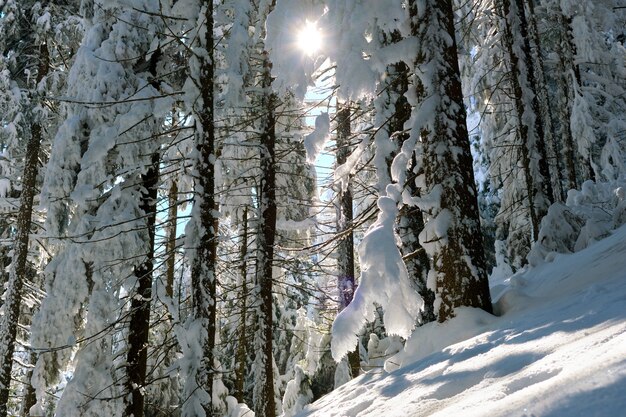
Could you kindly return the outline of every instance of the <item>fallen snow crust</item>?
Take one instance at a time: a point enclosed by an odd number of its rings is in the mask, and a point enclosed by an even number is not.
[[[372,371],[342,386],[303,410],[298,416],[324,417],[341,416],[530,416],[555,417],[626,416],[626,262],[626,226],[622,226],[608,237],[575,254],[555,255],[552,261],[521,272],[501,282],[492,283],[498,318],[471,308],[461,309],[457,317],[444,325],[432,323],[415,330],[404,350],[386,361],[385,368]]]

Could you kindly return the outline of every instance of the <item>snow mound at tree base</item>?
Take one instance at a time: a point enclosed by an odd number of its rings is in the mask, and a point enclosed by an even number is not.
[[[388,360],[385,367],[392,372],[380,370],[370,372],[344,385],[303,410],[298,416],[455,416],[585,416],[626,416],[626,277],[626,227],[621,227],[602,240],[575,254],[555,254],[552,261],[523,271],[500,283],[495,306],[501,316],[497,317],[472,309],[461,309],[458,316],[446,324],[431,324],[417,329],[408,341],[404,351]]]

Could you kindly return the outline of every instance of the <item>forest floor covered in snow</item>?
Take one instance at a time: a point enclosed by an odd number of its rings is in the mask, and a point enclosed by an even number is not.
[[[500,282],[492,282],[492,296],[498,317],[473,309],[462,309],[456,318],[444,324],[431,323],[415,330],[403,351],[387,360],[384,369],[375,369],[347,383],[303,410],[298,417],[365,416],[380,417],[403,416],[526,416],[557,417],[626,416],[626,226],[615,231],[608,237],[577,253],[555,255],[551,261],[522,271]]]

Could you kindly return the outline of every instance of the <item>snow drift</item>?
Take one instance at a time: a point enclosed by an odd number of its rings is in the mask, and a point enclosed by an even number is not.
[[[464,416],[624,416],[626,408],[626,397],[623,393],[626,386],[626,226],[622,226],[607,237],[574,254],[551,253],[548,260],[492,285],[498,317],[470,308],[462,309],[457,317],[444,324],[432,323],[415,330],[403,351],[388,359],[384,369],[371,371],[348,383],[304,409],[298,416]]]

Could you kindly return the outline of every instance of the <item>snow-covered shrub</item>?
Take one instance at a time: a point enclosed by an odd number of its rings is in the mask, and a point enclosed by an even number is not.
[[[587,181],[582,185],[581,190],[570,190],[565,204],[557,203],[553,204],[542,221],[538,240],[533,246],[528,256],[528,262],[533,266],[539,264],[544,260],[550,260],[554,253],[571,253],[576,252],[609,235],[612,230],[626,223],[626,178],[616,181],[596,183],[592,181]]]
[[[313,393],[311,389],[311,383],[309,378],[304,371],[299,365],[295,365],[295,377],[288,382],[286,388],[282,403],[284,417],[290,417],[295,415],[313,400]]]
[[[393,335],[388,337],[380,338],[374,333],[372,333],[367,344],[368,360],[367,365],[363,367],[366,370],[377,368],[382,368],[387,359],[401,351],[404,347],[403,339],[398,336]]]
[[[255,413],[251,410],[250,410],[246,404],[240,403],[237,402],[237,399],[231,396],[227,396],[225,399],[227,409],[227,413],[224,417],[254,417]]]

